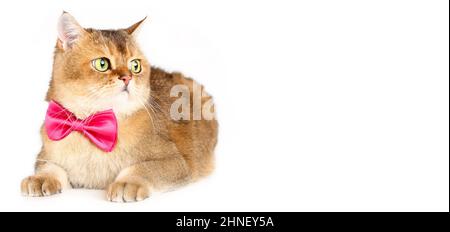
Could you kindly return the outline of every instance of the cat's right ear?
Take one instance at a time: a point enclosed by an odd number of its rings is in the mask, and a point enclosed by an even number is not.
[[[57,29],[58,31],[58,40],[59,38],[58,44],[60,44],[64,50],[70,49],[83,34],[85,31],[78,23],[73,16],[68,13],[64,11],[62,15],[60,17],[58,21]]]

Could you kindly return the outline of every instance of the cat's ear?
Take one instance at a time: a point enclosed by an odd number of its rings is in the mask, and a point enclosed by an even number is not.
[[[125,29],[125,30],[129,35],[133,35],[137,34],[137,33],[141,27],[143,23],[147,18],[146,16],[145,18],[136,23]]]
[[[64,50],[71,48],[74,43],[82,36],[85,31],[79,24],[72,15],[64,11],[62,15],[60,17],[58,21],[58,27],[57,25],[58,34],[58,38],[60,41]]]

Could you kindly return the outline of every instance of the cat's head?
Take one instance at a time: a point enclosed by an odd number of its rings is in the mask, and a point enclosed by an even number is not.
[[[58,23],[58,38],[55,53],[52,78],[46,100],[55,100],[74,113],[79,117],[85,117],[100,110],[113,109],[118,115],[128,115],[143,107],[148,101],[150,92],[149,79],[151,66],[136,43],[134,34],[144,20],[140,21],[126,29],[112,30],[99,30],[82,28],[70,14],[64,12],[61,16]]]

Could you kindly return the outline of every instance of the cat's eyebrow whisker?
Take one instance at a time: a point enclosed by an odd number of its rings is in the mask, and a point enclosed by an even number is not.
[[[100,33],[100,38],[102,39],[103,43],[104,44],[102,44],[105,51],[106,52],[107,50],[108,54],[112,54],[109,48],[106,44],[106,42],[104,38],[103,34]]]

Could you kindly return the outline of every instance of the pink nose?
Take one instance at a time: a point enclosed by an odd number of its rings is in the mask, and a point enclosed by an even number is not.
[[[128,85],[130,81],[132,78],[131,76],[123,76],[119,77],[119,80],[121,80],[126,84],[124,85]]]

